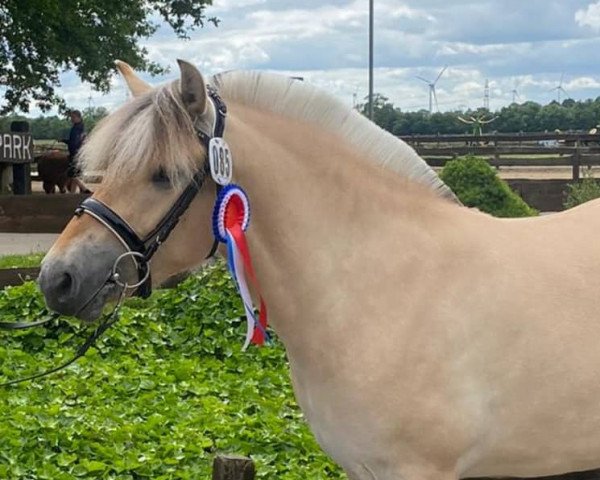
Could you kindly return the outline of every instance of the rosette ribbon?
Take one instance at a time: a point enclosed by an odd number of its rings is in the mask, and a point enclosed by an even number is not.
[[[213,230],[216,239],[227,245],[228,259],[228,267],[236,284],[239,293],[242,299],[247,321],[247,333],[243,348],[244,350],[251,344],[262,345],[268,340],[267,327],[267,311],[254,270],[245,234],[249,224],[250,216],[249,200],[243,189],[236,184],[229,184],[222,188],[217,197],[213,213]],[[258,318],[256,317],[249,287],[249,282],[259,297],[260,304]]]

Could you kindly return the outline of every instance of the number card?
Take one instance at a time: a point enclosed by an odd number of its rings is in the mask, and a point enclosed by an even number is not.
[[[224,186],[231,183],[233,166],[231,151],[223,138],[215,137],[209,141],[209,160],[212,179],[217,183]]]

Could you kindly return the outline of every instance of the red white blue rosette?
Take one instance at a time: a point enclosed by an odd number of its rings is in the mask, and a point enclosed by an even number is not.
[[[248,197],[244,190],[239,186],[235,184],[229,184],[222,188],[217,198],[213,212],[213,230],[216,239],[223,243],[227,243],[228,239],[227,228],[231,229],[235,224],[239,225],[243,232],[247,230],[250,218],[250,210]]]
[[[227,245],[229,269],[235,281],[244,305],[248,326],[244,350],[251,343],[262,345],[268,337],[266,332],[267,322],[267,315],[266,306],[260,293],[260,289],[255,275],[245,234],[249,224],[250,216],[249,198],[242,188],[234,184],[230,184],[223,187],[217,197],[213,212],[213,231],[216,239]],[[256,317],[248,283],[249,279],[260,299],[260,307],[258,320]]]

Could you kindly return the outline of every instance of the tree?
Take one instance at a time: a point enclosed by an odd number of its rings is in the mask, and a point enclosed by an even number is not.
[[[378,93],[374,93],[373,98],[373,121],[383,128],[390,131],[392,130],[394,121],[397,115],[395,108],[392,103],[390,103],[388,98]],[[364,99],[366,103],[358,105],[358,108],[361,113],[366,116],[368,115],[368,96]]]
[[[4,100],[0,102],[0,115],[19,109],[28,113],[30,103],[34,101],[41,110],[46,111],[57,104],[63,110],[66,106],[64,101],[56,92],[55,87],[60,85],[59,73],[72,69],[76,71],[79,77],[101,91],[108,91],[110,78],[115,68],[113,60],[122,59],[137,69],[155,74],[164,72],[164,68],[148,59],[147,50],[139,45],[139,41],[154,34],[158,27],[157,19],[161,19],[169,25],[178,37],[187,38],[189,32],[210,22],[217,26],[218,19],[205,16],[205,7],[211,4],[212,0],[2,0],[0,4],[0,90],[4,90]]]
[[[82,112],[83,116],[83,120],[85,125],[86,131],[91,131],[99,121],[103,118],[109,114],[108,110],[104,107],[91,107],[86,109]]]
[[[494,113],[494,121],[491,130],[504,133],[509,132],[535,132],[560,130],[565,131],[577,130],[582,131],[587,131],[600,125],[600,97],[594,100],[590,99],[582,101],[567,99],[560,104],[555,101],[543,106],[535,102],[528,101],[521,104],[514,103],[501,109]],[[383,128],[396,135],[431,134],[449,134],[474,133],[466,129],[464,125],[457,121],[458,116],[467,119],[465,123],[473,123],[476,119],[491,113],[484,109],[436,113],[432,114],[425,110],[404,112],[392,104],[387,97],[376,93],[374,104],[374,121]],[[366,108],[363,104],[361,112],[366,114]]]
[[[31,130],[34,139],[52,140],[57,141],[68,137],[70,127],[70,123],[63,115],[62,117],[56,116],[41,116],[30,120]]]

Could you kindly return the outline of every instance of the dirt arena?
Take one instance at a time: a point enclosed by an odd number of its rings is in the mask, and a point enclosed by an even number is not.
[[[501,178],[508,179],[533,179],[537,180],[550,179],[563,179],[568,180],[572,179],[572,169],[569,167],[500,167],[498,170]],[[599,176],[598,167],[590,170],[597,176]],[[581,175],[582,177],[587,169],[584,167],[581,168]]]

